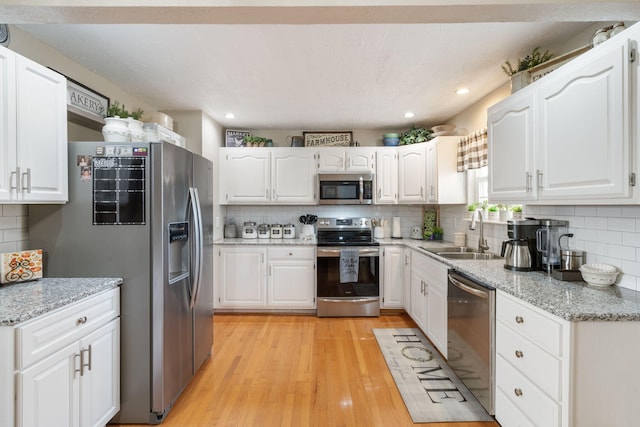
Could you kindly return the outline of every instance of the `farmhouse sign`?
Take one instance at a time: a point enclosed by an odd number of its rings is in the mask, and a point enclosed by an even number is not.
[[[339,132],[303,132],[304,141],[306,147],[331,146],[348,146],[352,144],[353,140],[352,131],[341,131]]]

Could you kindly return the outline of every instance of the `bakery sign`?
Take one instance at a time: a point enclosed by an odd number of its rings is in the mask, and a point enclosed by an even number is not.
[[[109,98],[106,97],[79,83],[68,78],[67,83],[67,105],[72,106],[83,111],[83,112],[101,119],[106,115],[109,107]]]
[[[309,147],[330,146],[350,146],[353,142],[353,136],[351,131],[334,131],[328,132],[303,132],[304,142],[305,146]]]

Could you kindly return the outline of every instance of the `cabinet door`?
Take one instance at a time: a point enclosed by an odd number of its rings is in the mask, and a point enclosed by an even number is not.
[[[258,148],[223,148],[221,152],[222,167],[221,172],[221,204],[241,204],[246,203],[261,204],[270,203],[270,149]]]
[[[271,199],[273,203],[286,204],[315,204],[316,171],[315,153],[305,148],[298,149],[292,148],[281,149],[272,149],[271,181],[272,189]]]
[[[224,248],[220,249],[218,253],[221,270],[219,274],[220,279],[216,285],[217,289],[216,307],[225,308],[266,308],[265,266],[266,252],[264,248],[245,247],[239,248]]]
[[[404,308],[407,313],[410,313],[411,307],[411,282],[412,274],[411,265],[412,255],[413,251],[409,249],[404,250],[403,264],[404,262],[403,291]]]
[[[376,154],[376,184],[377,188],[376,193],[376,204],[390,204],[397,203],[398,197],[398,161],[397,150],[395,147],[379,148]]]
[[[10,50],[0,46],[0,201],[6,201],[11,199],[12,195],[11,186],[16,184],[16,178],[13,174],[16,169],[16,114],[15,67],[15,60],[16,54]]]
[[[605,43],[593,50],[593,55],[578,58],[555,71],[547,81],[542,81],[538,91],[539,115],[538,162],[538,200],[546,200],[626,198],[630,196],[629,176],[632,159],[630,152],[630,84],[628,45],[627,41],[615,43],[612,39],[611,44]]]
[[[466,172],[457,172],[457,160],[458,144],[461,137],[453,136],[440,136],[427,143],[427,194],[429,195],[428,202],[442,204],[465,204],[467,201],[467,189]]]
[[[537,196],[533,180],[535,179],[534,148],[535,129],[534,122],[534,105],[535,99],[533,89],[524,89],[488,109],[488,167],[489,199],[493,201],[520,201],[535,200]]]
[[[398,160],[399,174],[398,187],[399,191],[399,195],[398,199],[400,203],[421,203],[426,202],[426,194],[425,190],[426,182],[425,168],[426,170],[425,149],[423,144],[416,144],[416,145],[405,147],[400,147],[398,150],[399,162]]]
[[[404,308],[404,286],[403,288],[405,261],[403,248],[399,247],[385,247],[383,250],[383,290],[383,308]]]
[[[441,353],[447,358],[447,268],[444,264],[429,258],[426,260],[427,266],[427,274],[424,279],[427,284],[428,295],[427,298],[426,321],[428,328],[427,335]]]
[[[413,253],[411,267],[411,288],[410,315],[422,331],[427,335],[427,316],[426,318],[428,286],[425,277],[427,276],[426,257],[417,253]]]
[[[103,426],[120,410],[120,324],[118,318],[82,339],[80,343],[81,359],[83,366],[83,373],[80,378],[80,418],[82,427],[98,427]]]
[[[79,386],[80,370],[79,343],[75,342],[28,368],[17,373],[17,379],[16,426],[21,427],[40,427],[79,426]]]
[[[19,185],[21,189],[18,199],[27,202],[66,202],[68,198],[67,134],[66,83],[65,77],[24,57],[17,56],[16,62],[17,88],[17,162],[20,169]]]
[[[344,148],[322,147],[318,149],[318,172],[341,172],[345,170],[346,165],[345,161],[346,155]]]
[[[305,309],[311,309],[315,308],[315,264],[314,260],[275,260],[269,262],[268,271],[267,302],[268,308]]]
[[[375,150],[371,149],[356,147],[346,149],[346,155],[345,170],[348,172],[374,172],[375,168]]]

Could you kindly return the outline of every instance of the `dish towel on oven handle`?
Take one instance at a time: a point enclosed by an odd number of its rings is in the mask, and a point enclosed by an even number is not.
[[[340,249],[340,283],[358,282],[359,258],[359,249]]]

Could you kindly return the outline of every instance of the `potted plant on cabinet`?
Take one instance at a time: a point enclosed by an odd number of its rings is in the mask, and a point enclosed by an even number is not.
[[[431,139],[433,133],[430,129],[426,129],[422,127],[416,127],[414,124],[408,131],[404,132],[400,135],[400,145],[405,145],[417,143],[425,142]]]
[[[539,47],[536,47],[527,55],[523,58],[519,58],[515,68],[507,59],[501,68],[506,74],[511,77],[511,92],[513,93],[521,89],[530,83],[530,76],[527,70],[548,61],[553,55],[549,51],[541,52]]]
[[[488,218],[486,219],[493,221],[498,221],[499,219],[498,205],[489,205],[488,208]]]
[[[514,219],[522,219],[523,215],[522,214],[522,206],[520,205],[513,205],[512,207],[511,205],[512,217]]]
[[[477,208],[477,203],[472,203],[467,206],[467,217],[468,219],[472,219],[474,213]]]
[[[443,236],[443,230],[441,227],[437,226],[433,229],[432,240],[442,240]]]
[[[109,107],[105,119],[105,125],[102,129],[102,133],[106,142],[129,142],[131,135],[127,118],[129,114],[122,104],[122,107],[116,99]]]

